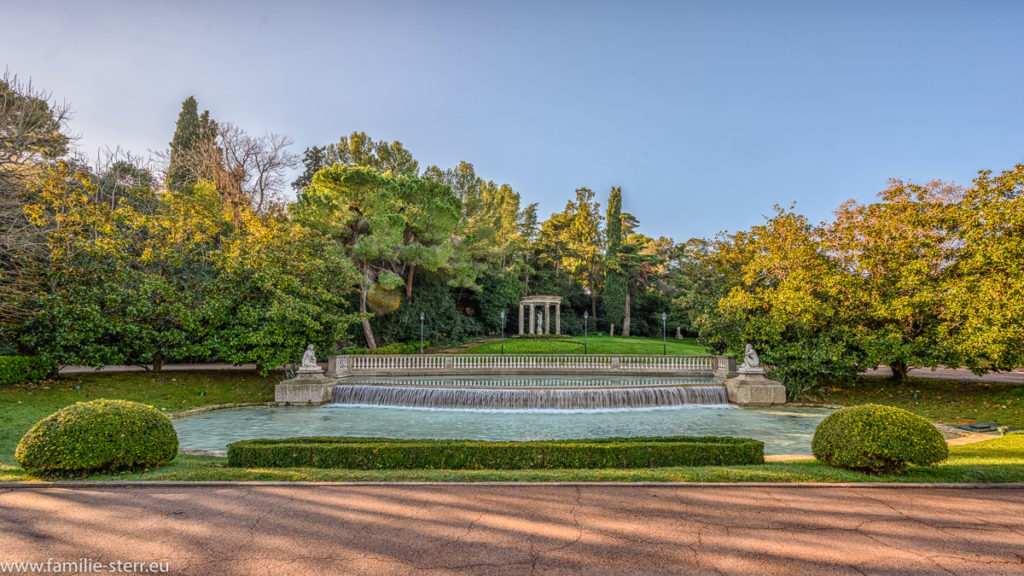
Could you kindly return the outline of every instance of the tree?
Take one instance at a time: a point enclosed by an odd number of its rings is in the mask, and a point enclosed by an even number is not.
[[[850,377],[862,370],[866,356],[861,343],[865,334],[853,321],[852,311],[842,303],[850,288],[848,279],[835,260],[829,257],[822,248],[819,229],[809,224],[805,217],[776,206],[776,214],[763,225],[753,227],[743,240],[741,275],[738,282],[718,304],[719,311],[731,324],[742,326],[741,339],[731,344],[735,353],[744,341],[752,344],[759,352],[763,363],[774,367],[773,377],[782,381],[791,397],[805,396],[820,386],[823,376]]]
[[[291,185],[297,191],[301,191],[312,182],[312,176],[322,169],[338,163],[348,166],[361,166],[371,168],[381,173],[389,171],[396,175],[419,175],[419,166],[412,154],[397,140],[389,143],[384,140],[375,141],[364,132],[354,131],[348,136],[342,136],[338,143],[324,146],[307,148],[303,156],[303,172]]]
[[[55,102],[50,94],[20,80],[6,71],[0,79],[0,345],[4,345],[10,330],[30,317],[31,312],[27,299],[44,289],[48,257],[46,237],[47,230],[31,223],[24,207],[37,201],[41,180],[46,180],[48,164],[67,154],[71,140],[65,133],[71,114],[69,105]]]
[[[591,299],[591,314],[596,317],[597,292],[600,284],[603,250],[602,218],[599,210],[600,204],[594,201],[594,194],[589,188],[577,188],[575,201],[570,200],[562,214],[564,224],[556,241],[562,245],[561,258],[563,267],[568,273],[571,279],[580,283]]]
[[[314,146],[305,149],[301,162],[303,166],[303,172],[293,181],[291,185],[294,191],[300,194],[303,190],[312,180],[313,175],[322,169],[329,166],[331,162],[327,147],[322,147]]]
[[[628,294],[627,278],[623,271],[619,253],[622,239],[621,196],[621,188],[613,187],[610,192],[606,216],[606,231],[607,247],[605,257],[605,278],[603,299],[606,313],[610,326],[610,333],[614,336],[614,328],[616,324],[623,327],[623,320],[626,314],[626,302]]]
[[[218,178],[218,187],[226,197],[233,199],[238,203],[248,205],[257,212],[274,209],[281,206],[285,172],[296,165],[296,157],[287,150],[292,143],[288,137],[272,133],[257,137],[251,136],[234,124],[224,123],[218,127],[218,149],[221,153],[220,164],[223,168]]]
[[[947,275],[941,291],[945,295],[946,303],[939,311],[944,322],[941,336],[954,346],[963,363],[980,373],[988,369],[1007,370],[1024,365],[1024,165],[1020,164],[995,176],[989,171],[981,172],[958,205],[952,206],[954,222],[955,245],[958,249],[955,273]]]
[[[888,188],[879,194],[880,202],[864,205],[851,201],[844,204],[835,212],[835,220],[823,230],[823,248],[839,265],[849,283],[849,288],[837,293],[841,307],[849,313],[850,322],[863,331],[866,350],[872,363],[889,365],[895,378],[905,380],[910,366],[959,365],[959,360],[945,341],[942,315],[946,305],[946,288],[955,271],[959,241],[951,231],[957,204],[962,193],[958,187],[937,181],[921,185],[893,180]]]
[[[213,351],[216,356],[234,364],[254,362],[262,372],[299,360],[308,343],[323,353],[337,352],[338,342],[344,339],[358,317],[351,312],[347,297],[356,282],[357,274],[350,260],[332,246],[328,238],[316,232],[277,218],[262,217],[252,212],[247,212],[241,226],[214,255],[217,274],[203,311],[209,325]]]
[[[390,172],[382,174],[369,167],[353,167],[337,164],[318,173],[290,212],[297,221],[331,236],[352,260],[359,273],[360,311],[364,335],[368,347],[376,348],[376,341],[369,321],[368,298],[372,291],[391,292],[406,283],[400,274],[407,267],[411,273],[416,265],[435,270],[448,264],[453,252],[451,240],[459,209],[458,200],[445,185],[413,176],[397,176]]]
[[[172,139],[170,143],[169,162],[166,177],[166,187],[170,190],[180,191],[200,180],[215,181],[217,176],[219,155],[216,149],[216,139],[219,125],[210,118],[209,110],[199,114],[197,101],[192,95],[183,101]]]

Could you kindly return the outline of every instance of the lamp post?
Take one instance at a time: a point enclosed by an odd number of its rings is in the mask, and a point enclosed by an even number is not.
[[[423,349],[424,327],[424,312],[420,312],[419,317],[421,326],[420,335],[420,354],[423,354]]]
[[[589,312],[584,310],[584,321],[585,335],[584,350],[584,354],[587,355],[587,342],[588,324]]]
[[[667,346],[666,327],[667,313],[663,312],[661,316],[663,323],[663,355],[667,355]]]
[[[503,309],[500,313],[501,323],[501,354],[504,354],[504,332],[506,313]]]

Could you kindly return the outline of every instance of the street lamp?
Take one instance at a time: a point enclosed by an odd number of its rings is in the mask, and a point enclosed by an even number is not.
[[[584,354],[587,355],[587,342],[588,324],[589,312],[584,310],[584,321],[585,335],[584,350]]]
[[[666,327],[667,313],[663,312],[661,316],[663,323],[663,355],[667,355],[667,346]]]
[[[421,327],[420,334],[420,354],[423,354],[423,350],[424,328],[424,312],[420,312],[419,316],[420,320]]]
[[[504,354],[504,332],[506,313],[503,309],[500,313],[501,323],[501,354]]]

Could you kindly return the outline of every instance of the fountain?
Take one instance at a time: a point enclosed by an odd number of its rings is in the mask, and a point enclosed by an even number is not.
[[[464,409],[524,410],[599,410],[677,406],[687,404],[721,405],[729,403],[725,386],[658,386],[618,387],[583,389],[579,388],[486,388],[399,386],[382,384],[340,385],[334,387],[331,404],[346,405]]]

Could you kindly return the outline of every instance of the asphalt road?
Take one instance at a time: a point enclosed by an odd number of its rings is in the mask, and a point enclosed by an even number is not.
[[[236,486],[178,487],[0,489],[0,562],[27,561],[158,562],[174,575],[521,574],[743,574],[1024,575],[1024,487],[963,489],[834,487],[528,485]]]

